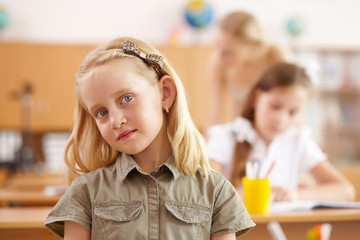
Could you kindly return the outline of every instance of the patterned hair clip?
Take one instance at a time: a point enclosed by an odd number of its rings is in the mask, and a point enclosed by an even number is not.
[[[128,54],[140,57],[141,58],[144,60],[157,71],[157,72],[161,77],[160,70],[163,66],[163,63],[164,59],[162,56],[155,54],[146,54],[140,51],[136,45],[130,41],[125,41],[123,45],[123,51],[127,54]]]

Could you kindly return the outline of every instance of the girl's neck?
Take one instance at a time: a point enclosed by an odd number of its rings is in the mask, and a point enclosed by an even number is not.
[[[132,155],[132,156],[135,161],[140,167],[144,172],[149,173],[153,171],[154,169],[162,164],[171,156],[172,152],[172,147],[168,138],[166,131],[166,128],[167,127],[163,126],[158,135],[148,148],[140,153]]]
[[[149,154],[143,155],[134,155],[133,157],[136,162],[144,172],[149,173],[150,173],[156,168],[165,162],[171,155],[172,154],[170,146],[169,148],[165,150],[166,147],[164,145],[164,149],[161,151],[159,151],[150,155]]]
[[[256,133],[263,142],[265,143],[266,147],[269,147],[273,139],[269,139],[264,136],[256,127],[255,124],[252,123],[253,128]]]

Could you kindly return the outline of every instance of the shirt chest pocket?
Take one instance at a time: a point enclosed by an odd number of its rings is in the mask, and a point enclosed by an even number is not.
[[[136,231],[142,223],[140,218],[138,218],[142,210],[143,206],[143,201],[132,201],[128,202],[113,202],[95,203],[94,210],[94,216],[93,220],[96,223],[93,223],[93,232],[95,231],[94,226],[99,226],[96,232],[100,233],[101,238],[108,239],[123,239],[118,236],[129,236],[129,231],[131,234],[132,229],[134,233],[138,231]],[[137,235],[138,239],[142,239],[142,237]]]
[[[175,239],[210,239],[210,234],[209,236],[211,225],[211,208],[197,204],[193,203],[183,203],[174,201],[170,201],[166,200],[164,203],[166,209],[168,213],[168,225],[173,225],[174,235]]]

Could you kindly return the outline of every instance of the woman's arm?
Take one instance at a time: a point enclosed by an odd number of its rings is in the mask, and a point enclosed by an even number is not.
[[[270,49],[270,56],[271,62],[275,63],[278,62],[288,62],[293,60],[293,54],[292,54],[290,49],[285,47],[286,46],[282,46],[272,45]]]
[[[69,221],[65,221],[65,227],[64,240],[90,240],[91,237],[90,230],[78,223]]]
[[[215,235],[211,237],[211,240],[235,240],[236,238],[234,233],[230,233],[232,234],[223,234]]]

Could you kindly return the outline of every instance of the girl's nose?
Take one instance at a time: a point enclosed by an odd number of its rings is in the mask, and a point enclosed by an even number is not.
[[[114,129],[120,128],[121,126],[127,122],[126,117],[122,114],[118,112],[116,113],[111,114],[111,127]]]
[[[284,111],[279,111],[277,115],[276,114],[276,119],[279,125],[282,125],[286,123],[288,118],[288,116],[286,112]]]

